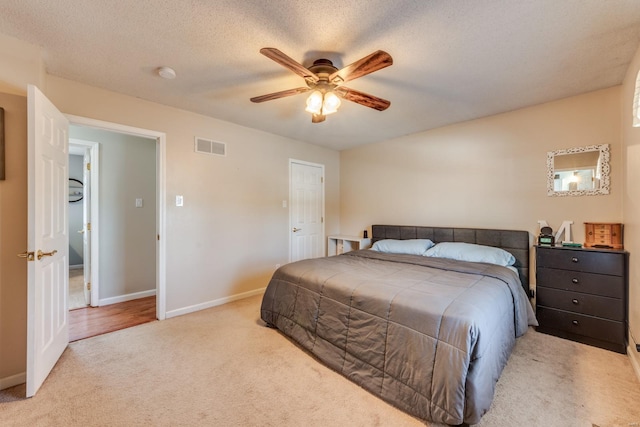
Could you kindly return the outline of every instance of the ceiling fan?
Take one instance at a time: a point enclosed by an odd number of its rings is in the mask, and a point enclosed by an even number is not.
[[[336,112],[341,103],[340,99],[345,99],[382,112],[390,106],[390,101],[342,86],[344,83],[366,75],[389,66],[393,63],[392,57],[386,52],[379,50],[341,69],[336,68],[330,60],[324,58],[315,60],[312,66],[307,68],[275,48],[262,48],[259,52],[305,79],[307,86],[277,92],[251,98],[252,102],[258,103],[307,92],[312,92],[308,98],[306,111],[312,113],[312,123],[318,123],[324,121],[327,115]]]

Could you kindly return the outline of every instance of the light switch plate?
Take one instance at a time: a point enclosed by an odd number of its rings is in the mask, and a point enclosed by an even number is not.
[[[181,207],[183,206],[183,196],[181,195],[176,195],[176,206]]]
[[[141,198],[136,198],[135,201],[135,207],[138,208],[142,208],[143,206],[143,199]]]

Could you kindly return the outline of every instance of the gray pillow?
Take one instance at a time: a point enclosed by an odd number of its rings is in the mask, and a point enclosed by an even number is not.
[[[434,246],[434,243],[428,239],[408,239],[404,240],[384,239],[375,242],[370,250],[386,253],[408,254],[413,255],[424,255],[428,249]]]
[[[512,266],[515,262],[515,257],[510,253],[500,248],[474,244],[458,242],[441,242],[426,251],[425,256],[444,258],[466,261],[488,263],[504,266]]]

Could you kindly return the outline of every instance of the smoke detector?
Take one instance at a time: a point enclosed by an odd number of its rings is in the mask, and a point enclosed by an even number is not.
[[[157,72],[159,76],[165,79],[174,79],[176,76],[176,72],[172,68],[164,66],[157,68]]]

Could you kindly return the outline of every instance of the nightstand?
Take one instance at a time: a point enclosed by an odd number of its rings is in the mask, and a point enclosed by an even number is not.
[[[328,236],[328,241],[327,248],[328,256],[337,255],[353,250],[366,249],[371,245],[371,238],[361,238],[356,236],[336,235]]]
[[[627,337],[628,255],[626,251],[580,248],[554,247],[536,246],[536,315],[539,322],[538,331],[625,354],[626,353]]]

